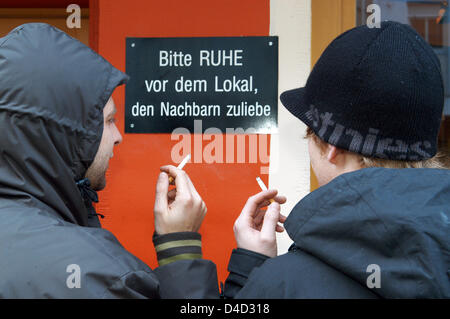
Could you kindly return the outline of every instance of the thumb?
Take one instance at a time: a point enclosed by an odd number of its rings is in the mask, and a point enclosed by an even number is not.
[[[273,204],[270,204],[265,214],[263,224],[261,230],[261,235],[262,235],[267,238],[274,237],[275,237],[275,232],[277,224],[279,219],[280,211],[280,207],[279,203],[275,202],[271,203]]]
[[[155,204],[154,208],[155,212],[163,212],[167,211],[168,207],[168,197],[169,179],[167,173],[163,172],[162,171],[159,175],[156,186],[155,200]]]

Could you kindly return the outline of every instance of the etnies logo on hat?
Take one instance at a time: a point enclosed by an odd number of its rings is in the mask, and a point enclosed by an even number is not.
[[[380,158],[395,158],[398,160],[407,160],[407,153],[415,152],[418,156],[409,155],[410,160],[422,158],[428,158],[433,156],[420,147],[427,149],[432,146],[430,141],[421,141],[411,144],[399,139],[387,138],[378,138],[379,129],[369,127],[366,135],[354,129],[347,127],[332,120],[333,114],[329,112],[319,113],[318,109],[311,105],[309,110],[305,114],[312,124],[311,129],[323,140],[327,139],[330,144],[339,146],[343,144],[343,140],[350,138],[350,143],[344,142],[349,145],[348,150],[356,153],[360,153],[367,156],[374,156]]]

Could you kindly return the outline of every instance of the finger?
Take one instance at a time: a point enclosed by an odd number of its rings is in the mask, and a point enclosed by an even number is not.
[[[267,190],[256,194],[250,197],[247,201],[243,209],[241,214],[246,218],[248,219],[252,217],[256,214],[258,207],[261,204],[265,201],[270,199],[271,198],[275,197],[275,196],[277,192],[276,190]]]
[[[177,168],[175,166],[171,165],[165,165],[160,167],[160,171],[162,171],[168,174],[170,178],[171,177],[176,177],[176,172]]]
[[[267,238],[274,236],[276,228],[279,218],[280,207],[278,203],[276,202],[275,202],[270,205],[265,214],[262,227],[261,230],[261,236],[263,236]]]
[[[172,173],[175,171],[182,172],[186,174],[187,176],[187,173],[181,169],[179,169],[176,167],[172,165],[166,165],[159,168],[161,169],[159,170],[164,171],[170,175],[169,178],[169,184],[171,185],[175,185],[176,174]]]
[[[201,207],[206,206],[203,201],[201,197],[197,191],[189,176],[189,174],[185,172],[185,174],[184,174],[186,178],[188,187],[189,187],[191,194],[195,204],[200,206]]]
[[[262,210],[258,210],[253,219],[253,222],[256,229],[260,230],[262,225],[265,213],[266,212]]]
[[[175,199],[176,195],[176,188],[175,188],[171,190],[167,193],[167,195],[168,199],[173,201]]]
[[[169,188],[168,176],[165,172],[161,172],[158,177],[156,186],[154,210],[158,212],[163,212],[167,211],[168,201],[167,203],[168,186]]]
[[[280,225],[277,225],[276,228],[276,232],[279,232],[280,233],[284,231],[284,227]]]
[[[199,199],[201,199],[201,197],[197,191],[190,178],[188,174],[186,172],[185,174],[187,181],[188,186],[191,191],[192,194]]]
[[[266,207],[270,205],[271,204],[270,200],[264,200],[263,202],[258,205],[258,209],[261,209]]]
[[[287,199],[287,197],[282,195],[278,195],[280,196],[276,196],[275,195],[274,200],[280,204],[282,204],[286,203]]]
[[[285,196],[280,195],[275,197],[272,199],[280,204],[282,204],[286,203],[287,199]],[[271,204],[272,202],[270,200],[266,200],[258,206],[258,208],[262,208],[267,206]]]
[[[171,176],[174,177],[175,181],[176,188],[178,189],[177,194],[177,196],[180,195],[190,194],[190,190],[186,177],[186,173],[182,170],[178,169],[175,167],[171,165],[165,165],[167,166],[163,166],[159,169],[164,172],[165,172]]]
[[[254,223],[255,229],[260,230],[263,222],[264,216],[266,212],[265,210],[259,210],[254,218]],[[285,222],[287,217],[281,214],[279,214],[279,218],[278,222],[280,223],[284,223]],[[277,225],[276,231],[278,232],[282,232],[284,231],[284,227],[281,225]]]
[[[264,215],[265,214],[267,210],[263,208],[259,208],[255,214],[253,218],[255,222],[260,221],[263,219]],[[284,214],[283,216],[280,212],[278,222],[283,223],[286,221],[287,218]]]

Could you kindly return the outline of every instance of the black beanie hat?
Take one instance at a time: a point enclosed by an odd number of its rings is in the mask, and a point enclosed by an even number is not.
[[[365,156],[395,160],[417,161],[433,157],[437,151],[437,139],[441,122],[444,102],[444,92],[439,60],[432,49],[418,33],[407,25],[395,22],[382,22],[380,28],[356,27],[338,36],[326,49],[311,72],[305,87],[284,92],[280,97],[281,101],[286,108],[313,130],[318,137],[330,144]]]

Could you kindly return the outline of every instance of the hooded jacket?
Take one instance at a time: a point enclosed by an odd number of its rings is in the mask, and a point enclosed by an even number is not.
[[[413,168],[408,169],[366,168],[343,174],[303,198],[290,213],[285,223],[285,229],[294,243],[286,254],[273,258],[242,249],[234,250],[228,266],[230,273],[225,284],[224,296],[238,298],[450,298],[450,170]]]
[[[209,297],[217,295],[217,282],[215,265],[209,261],[198,259],[177,261],[152,271],[147,265],[127,251],[109,231],[102,229],[92,204],[97,194],[82,182],[87,169],[93,161],[99,147],[103,129],[103,108],[116,87],[126,82],[128,77],[86,46],[63,32],[47,24],[33,23],[17,27],[5,37],[0,39],[0,270],[0,298],[152,298]]]

